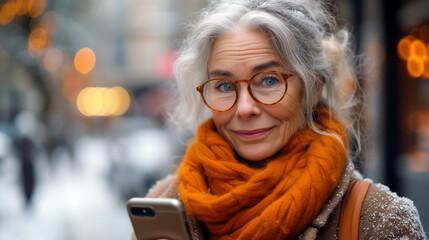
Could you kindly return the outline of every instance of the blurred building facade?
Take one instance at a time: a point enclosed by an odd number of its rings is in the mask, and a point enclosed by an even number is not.
[[[188,0],[178,1],[162,0],[158,1],[114,0],[101,1],[83,0],[0,0],[0,193],[0,239],[128,239],[132,229],[125,208],[125,201],[132,196],[144,196],[148,188],[158,179],[174,171],[182,153],[174,136],[165,126],[165,110],[163,106],[171,94],[165,86],[172,78],[172,64],[175,58],[174,50],[178,48],[178,40],[184,32],[184,24],[193,17],[192,13],[203,7],[205,2]]]
[[[355,35],[356,53],[363,54],[360,66],[360,80],[366,102],[362,109],[364,116],[363,124],[365,131],[365,152],[362,157],[363,163],[362,170],[367,177],[386,184],[401,196],[406,196],[412,199],[419,210],[424,228],[427,232],[429,228],[429,210],[426,205],[429,200],[429,190],[426,186],[429,181],[429,73],[429,59],[428,55],[429,43],[429,0],[396,0],[392,1],[382,0],[366,1],[336,1],[340,14],[352,23],[351,29]]]

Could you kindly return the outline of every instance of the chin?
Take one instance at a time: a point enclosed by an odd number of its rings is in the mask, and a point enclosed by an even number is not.
[[[267,151],[265,150],[255,151],[255,149],[252,149],[252,151],[246,151],[238,152],[238,155],[243,159],[247,161],[254,162],[263,161],[270,158],[275,154],[267,154]]]

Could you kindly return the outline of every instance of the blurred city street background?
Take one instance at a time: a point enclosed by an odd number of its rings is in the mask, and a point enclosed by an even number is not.
[[[166,123],[167,103],[172,94],[169,84],[173,81],[172,68],[180,42],[186,34],[187,24],[198,16],[195,12],[206,6],[208,1],[199,0],[0,0],[0,240],[44,240],[129,239],[132,228],[124,205],[130,197],[143,196],[158,179],[175,172],[183,154],[186,140],[180,141]],[[355,51],[361,56],[359,64],[362,72],[359,76],[366,101],[362,108],[363,116],[360,120],[365,129],[365,148],[359,168],[365,176],[386,184],[400,195],[412,198],[419,211],[425,230],[429,231],[429,93],[429,0],[330,0],[341,24],[345,24],[355,35]]]

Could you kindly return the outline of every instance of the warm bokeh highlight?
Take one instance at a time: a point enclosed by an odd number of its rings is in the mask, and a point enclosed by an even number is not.
[[[126,113],[130,106],[130,96],[128,92],[122,87],[117,86],[112,88],[100,87],[88,87],[84,89],[78,94],[77,101],[77,108],[83,115],[88,116],[118,116],[122,115]]]
[[[44,59],[44,68],[49,72],[54,72],[58,70],[62,64],[63,60],[63,53],[57,48],[51,48],[53,49],[49,49],[45,52]]]
[[[82,74],[86,74],[90,72],[94,67],[96,62],[96,56],[92,49],[88,48],[81,48],[76,54],[74,60],[74,65],[77,71],[81,73]]]
[[[406,61],[406,68],[408,73],[411,77],[416,78],[422,77],[425,78],[429,78],[429,64],[428,59],[429,59],[428,55],[429,43],[425,44],[424,41],[412,35],[407,35],[401,39],[398,43],[397,50],[399,56],[402,60]],[[427,26],[423,26],[422,29],[429,27]]]
[[[28,4],[28,13],[31,17],[35,18],[40,16],[44,11],[46,7],[46,0],[30,0]]]
[[[16,15],[16,3],[13,1],[9,1],[2,5],[0,3],[0,25],[6,25],[12,22]]]
[[[29,50],[35,51],[39,51],[44,49],[46,46],[48,38],[46,31],[42,28],[36,28],[31,32],[29,36],[28,43]]]

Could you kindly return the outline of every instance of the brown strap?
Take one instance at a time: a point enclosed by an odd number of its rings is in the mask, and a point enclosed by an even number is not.
[[[347,192],[343,200],[341,208],[339,227],[338,238],[340,240],[358,240],[359,224],[360,215],[363,203],[371,183],[367,181],[357,180],[353,180],[349,187]]]

